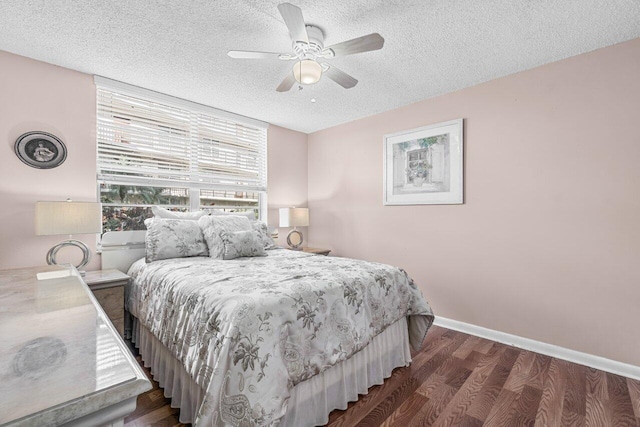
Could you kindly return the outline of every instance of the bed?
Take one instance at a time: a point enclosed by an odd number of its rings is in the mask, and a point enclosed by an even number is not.
[[[128,328],[131,339],[174,407],[180,407],[180,421],[209,426],[259,426],[263,425],[310,426],[326,424],[331,410],[344,409],[372,386],[383,382],[396,367],[407,366],[411,363],[410,348],[419,348],[433,320],[432,311],[414,283],[403,270],[387,265],[344,258],[320,256],[282,249],[268,250],[266,256],[219,260],[206,257],[173,258],[148,263],[143,259],[144,249],[138,245],[143,232],[135,232],[130,238],[120,233],[103,241],[103,268],[116,267],[129,273],[131,280],[126,292],[126,307],[131,316]]]

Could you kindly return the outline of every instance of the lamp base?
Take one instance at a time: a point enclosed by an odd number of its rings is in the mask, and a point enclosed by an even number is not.
[[[288,245],[289,245],[290,249],[297,250],[302,250],[301,245],[303,242],[303,237],[302,233],[294,228],[294,229],[289,232],[286,239]],[[294,243],[292,241],[292,236],[294,236],[295,235],[299,236],[294,240],[299,240],[298,242]]]
[[[67,246],[73,246],[77,247],[82,251],[83,257],[82,261],[77,265],[75,267],[83,277],[85,272],[79,270],[88,264],[91,256],[90,251],[86,244],[77,240],[73,239],[69,239],[61,242],[50,249],[47,254],[46,258],[48,265],[57,265],[56,256],[59,250]]]

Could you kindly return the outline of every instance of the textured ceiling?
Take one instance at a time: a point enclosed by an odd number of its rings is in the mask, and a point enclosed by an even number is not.
[[[87,73],[96,74],[308,133],[609,45],[640,36],[640,0],[443,0],[406,1],[384,0],[289,0],[302,9],[306,22],[320,27],[325,33],[325,46],[374,32],[380,33],[386,40],[382,50],[332,59],[334,65],[360,80],[356,87],[346,90],[326,78],[314,86],[279,94],[275,90],[293,63],[277,60],[234,60],[225,55],[228,49],[291,52],[288,31],[277,9],[279,1],[265,0],[210,1],[194,0],[85,0],[1,0],[0,5],[0,49]]]

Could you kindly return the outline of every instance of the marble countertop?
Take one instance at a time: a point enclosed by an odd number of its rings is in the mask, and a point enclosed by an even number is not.
[[[32,268],[0,271],[0,425],[60,425],[132,398],[151,388],[151,384],[87,287],[73,266],[47,266]]]

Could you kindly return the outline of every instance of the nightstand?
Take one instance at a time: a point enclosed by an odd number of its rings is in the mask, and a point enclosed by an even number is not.
[[[317,255],[321,255],[328,256],[331,251],[330,249],[318,248],[305,247],[301,249],[303,252],[317,254]]]
[[[83,279],[89,287],[114,326],[121,336],[124,336],[124,286],[129,282],[129,276],[115,269],[106,269],[108,270],[88,271]]]

